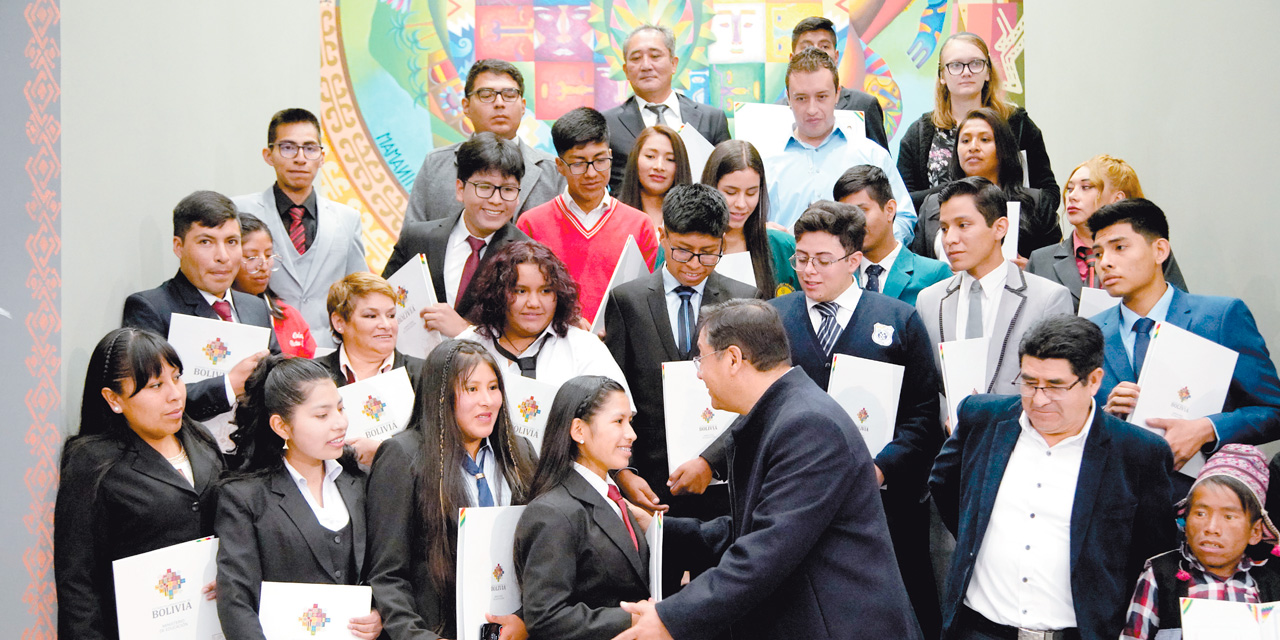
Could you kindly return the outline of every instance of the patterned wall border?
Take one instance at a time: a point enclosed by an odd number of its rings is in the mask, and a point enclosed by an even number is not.
[[[24,128],[31,145],[24,167],[33,187],[24,209],[37,228],[24,243],[33,264],[26,281],[37,308],[23,319],[33,345],[24,363],[29,374],[25,403],[29,420],[24,440],[29,449],[31,459],[23,477],[30,501],[23,523],[34,540],[23,552],[23,561],[30,579],[22,599],[33,619],[22,635],[23,640],[53,640],[56,635],[56,595],[53,577],[52,539],[54,500],[58,477],[58,454],[62,438],[58,422],[61,400],[59,385],[61,313],[60,304],[60,74],[60,0],[29,0],[23,12],[32,34],[23,51],[31,73],[22,90],[30,109]]]

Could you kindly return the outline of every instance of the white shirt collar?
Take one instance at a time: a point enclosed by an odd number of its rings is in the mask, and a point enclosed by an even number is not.
[[[860,286],[864,286],[866,281],[867,273],[867,269],[871,264],[876,264],[882,267],[884,271],[880,276],[880,288],[882,293],[884,288],[884,282],[895,261],[900,254],[904,244],[894,239],[895,247],[888,255],[879,262],[873,262],[864,255],[858,267],[861,278]]]
[[[325,460],[323,464],[325,472],[324,477],[324,481],[331,482],[335,482],[337,478],[343,471],[341,464],[334,460]],[[308,485],[306,479],[285,458],[284,465],[289,474],[297,485],[301,488],[306,489]]]
[[[350,377],[360,381],[360,379],[351,365],[345,347],[345,343],[338,346],[340,370],[346,375],[350,371]],[[395,352],[393,351],[382,363],[378,369],[378,374],[386,373],[393,368]]]
[[[993,300],[1005,286],[1010,262],[1003,261],[990,272],[978,279],[981,284],[985,300]],[[975,278],[964,270],[961,274],[961,287],[967,291],[971,286]]]
[[[861,288],[855,282],[832,301],[842,308],[852,312],[856,307],[863,292]],[[805,296],[806,310],[811,311],[818,302]]]
[[[665,266],[660,267],[664,286],[664,292],[671,295],[676,287],[683,286],[670,272]],[[709,278],[704,278],[701,283],[691,286],[699,296],[703,295],[707,281]],[[666,259],[670,260],[669,255]]]
[[[232,309],[233,317],[235,316],[235,308],[233,300],[230,294],[230,289],[223,293],[223,297],[219,298],[213,294],[201,289],[196,289],[211,307],[216,301],[226,301],[231,305]]]
[[[447,247],[452,248],[460,246],[466,246],[469,254],[470,248],[466,238],[475,237],[466,226],[465,212],[458,220],[451,231],[447,241]],[[480,238],[487,247],[495,234],[491,233],[484,237]]]
[[[1081,431],[1075,435],[1065,438],[1054,445],[1048,445],[1042,434],[1033,427],[1025,410],[1019,415],[1019,422],[1024,434],[1037,439],[1048,447],[1052,448],[1064,445],[1072,446],[1078,443],[1082,446],[1090,431],[1095,418],[1096,402],[1091,399],[1091,407]],[[1085,384],[1085,380],[1082,379],[1079,384]]]
[[[661,104],[666,106],[671,117],[682,122],[683,120],[679,118],[680,112],[677,92],[672,88],[665,100],[659,103],[652,103],[645,100],[638,95],[635,96],[639,110],[643,114],[649,105],[654,105]],[[666,120],[671,123],[671,119]]]
[[[602,214],[610,206],[612,198],[608,193],[605,193],[599,204],[589,212],[583,210],[569,193],[567,189],[562,193],[565,204],[569,211],[580,218],[586,218],[598,214]]]
[[[605,498],[608,503],[615,504],[608,498],[609,486],[616,486],[606,473],[606,478],[602,478],[593,471],[577,462],[573,462],[573,467],[579,474],[583,476],[592,487],[599,492],[601,496]]]

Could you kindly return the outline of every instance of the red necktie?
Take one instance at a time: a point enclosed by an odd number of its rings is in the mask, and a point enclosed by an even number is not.
[[[214,310],[220,317],[224,321],[229,322],[233,322],[230,303],[225,300],[218,300],[212,304]]]
[[[305,230],[302,221],[304,215],[306,211],[304,207],[295,205],[288,210],[292,220],[289,229],[289,236],[295,248],[300,255],[306,252],[306,241]]]
[[[480,258],[480,252],[485,246],[485,241],[479,238],[472,236],[468,236],[467,241],[471,248],[472,252],[465,261],[457,293],[455,297],[455,306],[462,297],[478,266]]]
[[[620,507],[622,513],[622,517],[635,548],[638,552],[638,541],[629,517],[627,507],[623,499],[617,486],[610,484],[608,488],[608,497]]]

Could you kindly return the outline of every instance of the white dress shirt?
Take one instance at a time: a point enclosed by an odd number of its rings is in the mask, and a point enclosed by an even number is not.
[[[832,301],[839,306],[836,317],[836,321],[838,325],[837,335],[847,327],[862,293],[862,289],[855,284],[850,286]],[[823,316],[815,307],[818,302],[806,297],[806,305],[815,335],[819,332]]]
[[[612,500],[608,497],[608,489],[611,485],[616,486],[611,479],[602,478],[594,472],[579,463],[574,462],[573,467],[604,499],[619,518],[622,518],[622,513],[617,503]]]
[[[230,289],[224,293],[224,297],[220,298],[204,290],[196,289],[211,307],[216,301],[226,301],[230,306],[232,318],[232,322],[239,322],[238,314],[236,311],[234,302],[230,293]]]
[[[230,378],[224,375],[224,391],[231,409],[227,412],[205,421],[206,427],[218,437],[228,424],[237,404],[237,398],[232,388]],[[238,316],[229,288],[221,299],[206,291],[197,288],[197,290],[210,306],[219,301],[226,301],[230,306],[233,322],[239,322]],[[229,440],[223,442],[222,438],[217,438],[224,451],[230,451],[224,446],[230,444]],[[229,437],[229,430],[225,433]]]
[[[879,292],[883,293],[886,280],[897,258],[900,255],[903,245],[894,239],[895,247],[881,262],[877,263],[871,261],[864,256],[857,267],[859,274],[858,282],[860,287],[865,289],[867,281],[867,268],[873,264],[877,264],[885,270],[879,276]]]
[[[487,437],[477,451],[479,466],[484,476],[494,501],[494,506],[509,506],[511,501],[511,491],[505,479],[496,465],[495,456]],[[477,479],[464,468],[460,468],[469,500],[469,504],[479,506],[479,501],[477,483]]]
[[[651,127],[657,125],[657,114],[645,107],[650,105],[664,104],[668,109],[664,116],[667,126],[677,130],[683,121],[677,94],[673,89],[662,103],[650,103],[636,95],[636,101],[645,127]],[[624,164],[626,159],[623,159]]]
[[[351,365],[345,349],[345,344],[340,344],[338,348],[340,369],[344,377],[358,381],[365,379],[360,377]],[[382,362],[377,371],[377,375],[391,371],[393,367],[395,354],[394,351]]]
[[[661,270],[668,314],[673,338],[678,341],[679,336],[678,317],[681,301],[679,294],[675,292],[676,288],[683,285],[664,267],[659,267]],[[706,278],[700,284],[691,287],[696,291],[690,297],[690,303],[692,307],[692,318],[696,327],[701,302],[706,284]],[[692,336],[696,351],[696,336]]]
[[[630,396],[629,388],[622,372],[606,346],[596,335],[575,326],[570,326],[564,337],[556,335],[550,325],[526,352],[517,355],[524,358],[538,353],[536,375],[538,381],[557,386],[578,375],[603,375],[620,383]],[[484,346],[496,360],[504,377],[521,376],[519,364],[507,358],[497,351],[494,340],[478,332],[477,327],[469,327],[456,338],[477,341]]]
[[[1033,630],[1053,630],[1077,627],[1071,587],[1070,556],[1070,526],[1076,488],[1086,441],[1094,419],[1096,402],[1091,408],[1081,432],[1050,446],[1031,425],[1025,411],[1019,418],[1021,430],[999,486],[986,531],[978,552],[964,604],[993,622]]]
[[[982,313],[984,326],[982,336],[990,338],[994,336],[997,311],[1006,282],[1010,263],[1005,261],[978,280],[983,294]],[[966,271],[961,273],[957,310],[956,336],[962,337],[966,335],[968,324],[968,316],[970,289],[975,279]]]
[[[166,458],[167,462],[177,470],[180,475],[194,488],[194,476],[193,467],[184,447],[176,456]]]
[[[609,194],[605,194],[598,205],[590,211],[585,211],[579,206],[566,189],[563,195],[566,206],[570,213],[576,217],[582,225],[584,229],[592,230],[601,219],[608,208],[611,204],[612,198]]]
[[[342,472],[342,466],[335,460],[324,460],[324,474],[321,493],[323,505],[317,502],[308,486],[307,480],[285,459],[284,465],[321,526],[331,531],[339,531],[347,525],[350,518],[348,510],[336,485],[336,479]]]
[[[472,236],[461,216],[447,238],[443,267],[443,272],[447,303],[451,306],[455,305],[462,274],[467,260],[473,251],[467,239]],[[480,252],[481,259],[486,254],[489,244],[493,237],[493,233],[481,239],[486,243]]]

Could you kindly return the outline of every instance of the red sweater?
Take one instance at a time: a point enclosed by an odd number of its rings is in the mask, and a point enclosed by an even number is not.
[[[605,213],[591,229],[585,228],[579,219],[571,213],[567,205],[568,195],[562,194],[551,201],[520,214],[516,226],[532,239],[546,245],[564,262],[570,274],[578,284],[582,318],[589,321],[593,320],[601,303],[628,236],[633,236],[650,269],[653,269],[658,249],[657,234],[648,215],[607,195]]]
[[[275,333],[282,352],[295,357],[310,358],[314,357],[316,350],[316,344],[305,321],[298,310],[276,299],[276,303],[283,313],[284,318],[272,320]]]

